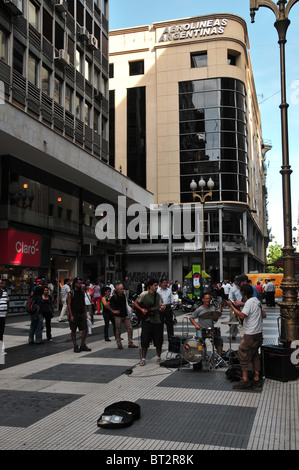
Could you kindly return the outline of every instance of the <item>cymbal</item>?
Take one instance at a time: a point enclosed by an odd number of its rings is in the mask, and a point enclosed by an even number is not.
[[[207,312],[205,313],[201,315],[200,314],[200,318],[205,319],[211,319],[217,321],[218,319],[221,315],[221,313],[217,312]]]
[[[227,321],[225,322],[221,322],[221,324],[230,325],[234,325],[240,323],[238,322]]]

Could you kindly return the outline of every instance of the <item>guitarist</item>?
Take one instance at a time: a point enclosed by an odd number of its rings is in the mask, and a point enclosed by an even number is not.
[[[161,355],[163,340],[163,323],[159,314],[165,310],[165,306],[163,305],[161,296],[157,293],[158,283],[155,279],[150,279],[148,282],[148,290],[141,293],[135,301],[134,305],[139,312],[144,315],[142,322],[141,340],[142,356],[140,363],[140,366],[144,366],[146,362],[146,355],[150,342],[153,341],[157,354],[157,363],[161,364]]]
[[[168,337],[168,342],[170,339],[170,337],[174,335],[173,316],[173,312],[171,308],[171,304],[173,303],[173,296],[172,289],[167,287],[167,280],[163,279],[161,282],[160,287],[158,287],[157,291],[160,295],[162,298],[162,302],[164,306],[165,304],[165,309],[161,314],[161,318],[166,325]]]

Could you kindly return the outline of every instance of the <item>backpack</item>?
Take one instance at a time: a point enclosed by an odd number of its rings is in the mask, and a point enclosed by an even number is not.
[[[229,367],[225,373],[227,379],[232,382],[235,381],[240,381],[242,378],[242,371],[240,366],[238,365],[234,365],[236,366]]]
[[[34,298],[32,297],[30,297],[26,302],[25,308],[26,312],[30,314],[34,314],[37,310],[37,304]]]

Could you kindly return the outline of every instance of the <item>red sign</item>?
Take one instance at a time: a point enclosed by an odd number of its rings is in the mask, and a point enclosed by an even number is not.
[[[38,235],[12,230],[0,230],[0,245],[1,249],[0,254],[0,264],[2,264],[32,266],[32,267],[40,265],[40,236]]]

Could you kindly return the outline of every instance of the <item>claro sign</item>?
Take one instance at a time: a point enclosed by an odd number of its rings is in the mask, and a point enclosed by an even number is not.
[[[199,38],[209,36],[221,35],[223,34],[228,23],[228,19],[219,19],[215,19],[203,20],[196,22],[182,24],[165,27],[161,36],[160,37],[158,42],[177,41],[189,39]]]
[[[1,248],[0,257],[0,264],[31,266],[40,266],[40,236],[38,235],[12,230],[0,230],[0,237]]]

